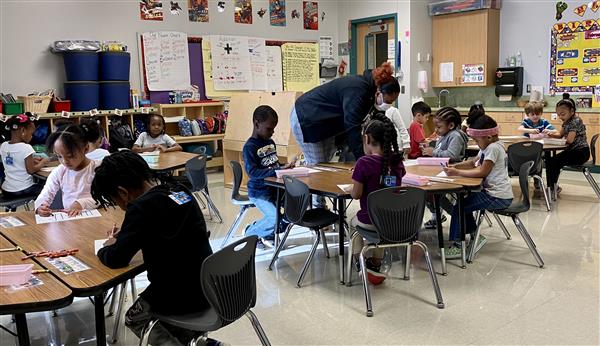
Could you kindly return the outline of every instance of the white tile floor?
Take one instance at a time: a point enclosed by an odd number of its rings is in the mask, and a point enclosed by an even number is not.
[[[466,271],[450,261],[448,276],[438,276],[446,307],[443,311],[435,308],[435,297],[420,253],[414,248],[411,281],[402,280],[402,264],[395,261],[388,281],[372,290],[375,317],[365,318],[362,288],[357,282],[350,288],[338,284],[338,266],[335,245],[335,235],[331,235],[332,258],[326,259],[319,250],[301,288],[295,288],[295,281],[309,249],[309,231],[297,230],[292,243],[298,245],[284,252],[274,271],[266,271],[271,252],[257,253],[257,269],[258,299],[255,311],[272,344],[335,344],[339,345],[362,344],[600,344],[599,256],[600,204],[581,174],[564,173],[561,182],[564,190],[552,212],[546,212],[542,199],[534,199],[532,210],[522,217],[547,266],[540,269],[520,236],[507,218],[506,223],[513,236],[513,240],[507,240],[495,223],[491,229],[486,225],[483,231],[489,241]],[[28,320],[32,345],[95,345],[93,307],[88,299],[77,299],[72,305],[59,311],[56,318],[50,313],[28,314]],[[230,190],[222,187],[222,174],[211,174],[210,193],[226,220],[223,224],[207,223],[213,235],[213,245],[218,245],[238,210],[229,203]],[[248,320],[243,319],[210,336],[232,344],[259,344]],[[125,328],[120,327],[118,345],[135,345],[139,340]],[[436,268],[440,269],[434,233],[426,232],[422,237],[430,246]],[[16,343],[15,338],[0,330],[0,346],[10,346]],[[14,328],[8,316],[2,316],[0,321],[5,327]],[[147,283],[144,277],[138,277],[137,284],[140,292]],[[107,319],[107,333],[112,331],[114,316]],[[248,221],[260,215],[255,209],[246,216]],[[356,210],[357,202],[350,209]],[[129,295],[127,305],[132,301]]]

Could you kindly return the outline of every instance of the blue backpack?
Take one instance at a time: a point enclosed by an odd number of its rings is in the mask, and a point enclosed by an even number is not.
[[[36,128],[33,134],[32,133],[32,138],[30,142],[32,144],[45,144],[49,131],[49,125],[46,123],[38,123]]]
[[[186,118],[184,118],[178,122],[179,131],[181,136],[192,136],[193,134],[190,121]]]

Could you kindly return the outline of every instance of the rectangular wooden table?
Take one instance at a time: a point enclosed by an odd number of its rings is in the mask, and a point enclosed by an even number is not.
[[[537,142],[537,140],[522,136],[499,136],[500,140],[503,144],[506,150],[508,150],[508,146],[512,144],[523,142]],[[566,147],[566,145],[546,144],[542,143],[543,145],[543,151],[548,152],[555,152],[559,150],[564,150]],[[478,151],[481,149],[477,145],[474,140],[470,139],[468,143],[467,150],[472,151]]]
[[[101,217],[42,224],[36,224],[34,212],[19,212],[9,214],[22,220],[27,225],[6,229],[0,229],[1,233],[12,242],[19,245],[27,252],[33,252],[76,248],[80,250],[73,256],[91,269],[69,274],[65,274],[42,258],[35,258],[37,262],[46,267],[61,281],[71,289],[74,296],[83,297],[93,296],[95,304],[96,336],[98,345],[106,345],[106,337],[103,298],[104,292],[136,276],[145,270],[141,254],[136,255],[127,268],[111,269],[103,265],[95,254],[94,240],[106,238],[106,233],[115,225],[120,226],[125,212],[115,209],[100,210]]]
[[[72,303],[73,297],[71,290],[60,281],[51,273],[42,273],[38,274],[34,274],[43,284],[11,291],[10,286],[0,286],[0,315],[15,315],[18,340],[20,346],[29,345],[29,337],[26,318],[25,314],[27,313],[57,309],[64,307]],[[0,252],[0,265],[34,264],[33,270],[41,270],[46,269],[32,259],[24,260],[20,259],[25,255],[21,250],[6,252]],[[12,243],[7,239],[0,235],[0,249],[12,248],[16,245]]]

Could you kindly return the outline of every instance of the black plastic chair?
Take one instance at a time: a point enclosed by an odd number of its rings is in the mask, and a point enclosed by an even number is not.
[[[228,231],[221,245],[221,248],[225,246],[228,242],[234,232],[238,227],[247,211],[251,208],[256,206],[252,203],[247,195],[241,195],[239,191],[241,184],[243,175],[242,168],[239,162],[233,160],[229,162],[232,170],[233,176],[233,185],[232,189],[231,200],[232,204],[237,205],[241,208],[239,211]]]
[[[206,341],[207,333],[223,328],[245,315],[249,318],[262,345],[271,345],[257,317],[250,309],[254,307],[256,302],[255,249],[258,240],[258,236],[250,236],[239,240],[218,251],[205,259],[202,265],[201,274],[201,282],[203,291],[210,305],[208,309],[198,313],[175,316],[167,316],[151,313],[153,319],[145,326],[140,339],[140,345],[147,345],[151,331],[155,324],[160,321],[182,328],[205,333],[197,339],[192,341],[192,345],[201,340]]]
[[[405,279],[409,280],[410,247],[415,244],[423,250],[428,270],[433,286],[437,301],[437,308],[445,308],[441,292],[426,244],[416,239],[421,226],[424,212],[426,191],[413,187],[392,187],[374,191],[368,195],[368,213],[377,231],[368,230],[358,227],[352,237],[361,236],[367,241],[360,254],[360,265],[362,274],[362,280],[366,303],[366,315],[369,317],[373,316],[373,312],[366,271],[366,264],[365,255],[368,250],[378,248],[407,247],[407,254],[405,264]],[[353,252],[351,238],[349,254]],[[349,274],[348,280],[352,279]]]
[[[547,210],[550,211],[551,209],[550,197],[543,181],[540,175],[542,170],[542,164],[543,144],[536,142],[529,141],[527,142],[520,142],[512,144],[509,146],[507,151],[509,164],[515,170],[509,170],[509,174],[512,178],[514,176],[519,176],[519,169],[524,162],[533,161],[533,166],[529,174],[532,177],[538,182],[544,195]]]
[[[590,148],[592,160],[583,164],[579,166],[568,166],[564,167],[565,170],[572,171],[577,171],[582,172],[585,177],[592,188],[600,200],[600,188],[591,173],[600,173],[600,164],[597,163],[596,151],[595,149],[599,134],[592,135],[592,138],[590,144]]]
[[[210,197],[208,190],[208,180],[206,172],[206,156],[200,155],[187,161],[185,168],[186,175],[192,186],[191,190],[201,204],[202,206],[203,202],[198,193],[200,193],[206,199],[207,207],[211,219],[213,219],[213,212],[217,218],[219,223],[224,222],[218,209]]]
[[[529,211],[530,207],[529,192],[529,184],[528,179],[531,169],[534,165],[534,161],[529,161],[522,164],[519,170],[519,182],[522,195],[520,200],[513,200],[512,204],[505,209],[488,211],[494,214],[511,217],[517,229],[523,238],[541,269],[544,265],[543,260],[537,250],[536,246],[526,228],[519,217],[519,214]],[[468,258],[471,262],[475,256],[480,233],[480,228],[478,227],[473,239]],[[496,218],[500,226],[505,233],[508,233],[506,227],[500,218]]]
[[[29,203],[33,202],[36,198],[38,196],[30,196],[22,197],[11,199],[6,199],[1,193],[0,196],[0,208],[3,207],[8,211],[17,210],[15,209],[21,206],[24,206],[25,210],[30,211]]]
[[[325,235],[321,229],[330,225],[335,225],[338,219],[338,215],[324,208],[318,208],[308,209],[311,201],[311,196],[308,186],[301,181],[292,177],[284,176],[285,192],[284,206],[285,212],[285,217],[289,223],[268,267],[271,270],[280,252],[283,248],[286,240],[294,224],[311,229],[316,235],[312,248],[307,258],[297,281],[297,287],[300,287],[307,270],[311,263],[321,239],[322,240],[326,257],[330,258]]]

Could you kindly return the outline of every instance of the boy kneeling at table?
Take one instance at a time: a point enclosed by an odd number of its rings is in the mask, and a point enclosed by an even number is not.
[[[121,151],[106,157],[97,169],[91,188],[92,197],[104,208],[116,205],[126,211],[124,219],[120,229],[115,226],[110,232],[108,239],[98,253],[98,257],[103,264],[111,268],[125,268],[140,249],[141,249],[150,284],[133,304],[126,314],[125,325],[139,337],[144,327],[150,318],[149,311],[167,315],[174,315],[198,312],[210,307],[201,288],[200,274],[202,263],[212,252],[203,214],[188,191],[183,187],[160,184],[154,177],[146,162],[138,155],[130,151]],[[149,341],[152,345],[185,345],[199,333],[159,322],[153,329]]]

